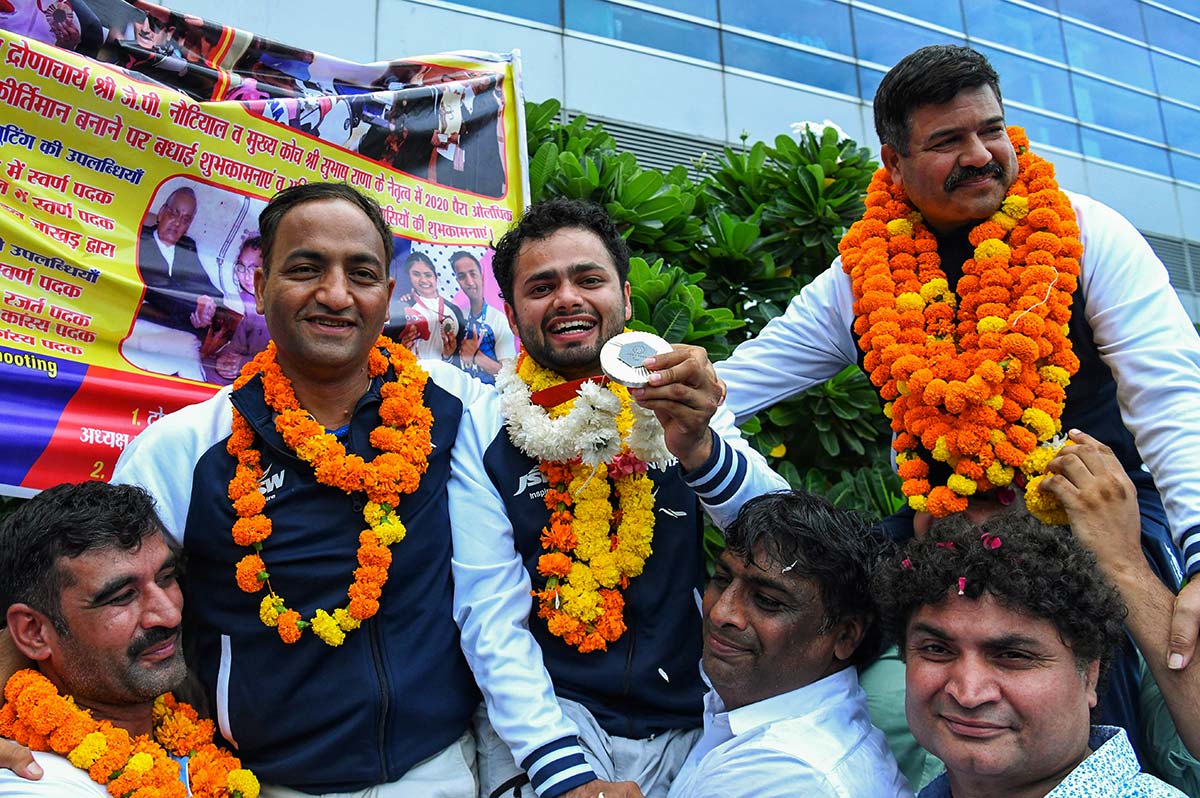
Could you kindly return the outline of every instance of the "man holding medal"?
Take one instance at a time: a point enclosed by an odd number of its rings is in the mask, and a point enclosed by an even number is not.
[[[453,457],[450,502],[455,541],[455,615],[491,721],[479,718],[481,796],[527,795],[526,779],[538,796],[663,796],[699,732],[704,689],[698,672],[701,638],[697,593],[705,582],[702,509],[722,528],[749,497],[788,487],[741,438],[728,411],[720,406],[724,393],[703,350],[622,331],[630,316],[627,248],[603,209],[575,201],[554,200],[533,206],[497,244],[493,265],[510,322],[524,350],[497,375],[497,390],[469,408]]]
[[[1160,261],[1132,225],[1113,210],[1087,197],[1059,189],[1052,165],[1033,154],[1022,130],[1005,128],[998,76],[984,57],[970,48],[932,45],[903,58],[882,80],[873,105],[884,165],[868,189],[866,214],[842,238],[840,259],[801,291],[786,311],[718,367],[739,420],[832,376],[857,361],[879,391],[894,432],[895,461],[909,505],[906,516],[888,520],[900,537],[936,517],[1012,500],[1014,487],[1025,487],[1029,509],[1049,523],[1066,523],[1060,506],[1037,487],[1066,430],[1082,429],[1112,448],[1136,487],[1141,508],[1142,548],[1160,579],[1177,591],[1184,575],[1200,572],[1200,418],[1193,409],[1200,396],[1200,343]],[[1170,650],[1154,654],[1175,670],[1189,663],[1200,622],[1200,586],[1188,585],[1175,601]],[[1111,719],[1136,734],[1136,671],[1129,662],[1114,668],[1113,682],[1129,692],[1106,705]]]

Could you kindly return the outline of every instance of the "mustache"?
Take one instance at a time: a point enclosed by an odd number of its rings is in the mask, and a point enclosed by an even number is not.
[[[991,161],[983,167],[957,167],[947,178],[944,183],[944,190],[948,192],[955,190],[959,185],[965,181],[981,177],[994,177],[998,179],[1003,179],[1005,172],[1004,168],[996,161]]]
[[[163,627],[154,627],[141,634],[130,643],[127,653],[131,659],[135,659],[147,650],[180,634],[181,627],[177,626],[173,628]]]

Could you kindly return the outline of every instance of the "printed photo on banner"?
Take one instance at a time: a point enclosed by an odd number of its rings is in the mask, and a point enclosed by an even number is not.
[[[403,343],[422,359],[439,359],[450,362],[487,383],[492,384],[501,359],[516,357],[515,339],[502,309],[503,303],[491,271],[492,249],[485,247],[465,247],[417,242],[397,238],[391,273],[396,282],[386,334]]]
[[[399,281],[390,323],[408,345],[490,382],[501,359],[516,352],[490,272],[489,243],[500,236],[526,201],[518,110],[522,101],[518,59],[514,55],[475,53],[410,54],[371,63],[353,63],[139,0],[0,0],[0,240],[0,340],[0,407],[21,408],[21,433],[0,431],[0,444],[11,460],[0,472],[0,493],[40,489],[64,481],[105,478],[124,446],[155,420],[234,381],[241,368],[268,344],[268,332],[253,298],[254,275],[263,258],[257,215],[274,193],[303,183],[340,182],[374,198],[400,246],[391,269]]]
[[[264,348],[269,339],[263,318],[254,308],[253,272],[262,261],[256,219],[266,202],[189,178],[179,177],[165,181],[154,195],[142,224],[137,247],[137,269],[145,291],[129,335],[121,344],[121,353],[129,363],[147,371],[221,385],[231,383],[243,364]]]

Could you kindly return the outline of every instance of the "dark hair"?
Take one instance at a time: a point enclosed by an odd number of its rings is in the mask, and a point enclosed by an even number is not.
[[[89,481],[76,484],[62,484],[45,490],[20,506],[0,523],[0,607],[5,611],[14,604],[23,603],[46,615],[61,634],[68,633],[61,611],[60,594],[63,588],[70,586],[69,575],[58,567],[59,557],[74,558],[88,551],[104,549],[136,550],[147,536],[162,533],[163,525],[156,512],[152,497],[140,487]]]
[[[598,205],[580,200],[557,198],[531,205],[495,245],[492,266],[501,295],[511,303],[516,260],[519,250],[529,240],[544,240],[560,229],[569,228],[581,228],[590,231],[599,237],[613,260],[620,284],[627,280],[629,269],[629,249],[605,210]]]
[[[949,102],[963,90],[989,86],[1002,105],[998,75],[985,57],[969,47],[946,45],[932,45],[917,50],[902,59],[885,75],[876,92],[873,103],[875,128],[881,144],[889,145],[902,155],[909,155],[910,118],[913,111],[924,105],[937,105]]]
[[[826,614],[819,633],[827,633],[840,621],[853,616],[864,617],[864,636],[850,659],[850,664],[861,667],[873,661],[882,649],[882,632],[870,587],[872,572],[886,550],[886,543],[855,513],[837,508],[824,498],[807,492],[791,490],[765,494],[746,502],[735,519],[725,531],[727,551],[749,563],[758,564],[754,558],[757,553],[772,563],[786,566],[790,574],[813,580],[819,587]]]
[[[259,221],[264,273],[268,271],[270,258],[273,250],[277,229],[285,214],[293,208],[306,203],[325,200],[343,200],[351,203],[363,211],[381,236],[384,249],[383,265],[385,269],[391,262],[394,254],[394,238],[384,219],[379,205],[374,199],[363,194],[345,183],[327,182],[318,182],[292,186],[277,193],[260,213]]]
[[[958,589],[960,577],[965,578],[964,595],[974,599],[988,592],[1001,606],[1050,621],[1073,653],[1081,669],[1099,659],[1101,681],[1122,638],[1126,609],[1115,589],[1103,579],[1095,557],[1080,544],[1066,527],[1045,525],[1022,510],[1007,510],[977,526],[960,513],[937,521],[925,537],[911,540],[900,554],[879,568],[873,587],[886,626],[895,633],[903,658],[908,624],[913,614],[922,606],[939,604],[946,599],[948,590]],[[997,549],[984,544],[984,534],[1000,539]]]
[[[436,269],[430,257],[424,253],[419,251],[412,251],[404,260],[402,266],[403,273],[407,275],[412,265],[416,263],[423,263],[436,273]]]
[[[253,249],[258,250],[261,255],[262,249],[262,238],[257,234],[246,239],[241,245],[238,251],[238,258],[248,249]]]
[[[456,261],[462,258],[467,258],[473,261],[477,268],[478,269],[481,265],[479,260],[476,256],[469,252],[464,250],[458,250],[451,254],[449,261],[452,268]]]

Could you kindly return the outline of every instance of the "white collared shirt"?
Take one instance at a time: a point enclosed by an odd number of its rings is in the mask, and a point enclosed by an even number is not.
[[[162,240],[158,235],[158,231],[156,228],[152,235],[168,266],[168,276],[173,278],[173,265],[176,248],[177,245],[168,244]]]
[[[727,798],[731,796],[753,796],[757,798],[785,798],[823,796],[842,798],[912,798],[913,794],[900,771],[881,731],[870,723],[865,694],[858,683],[856,670],[851,667],[801,688],[727,712],[719,696],[711,690],[705,695],[704,732],[670,789],[669,798]]]

